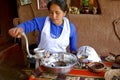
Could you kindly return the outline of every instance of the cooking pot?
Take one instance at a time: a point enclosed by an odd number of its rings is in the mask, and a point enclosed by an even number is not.
[[[91,63],[87,64],[88,70],[90,70],[92,72],[99,73],[105,71],[105,67],[106,68],[104,64],[101,62],[89,62]]]
[[[76,63],[77,65],[77,59],[75,55],[70,53],[64,52],[60,52],[56,53],[52,53],[50,57],[46,58],[43,60],[41,62],[42,68],[43,66],[42,70],[49,73],[58,74],[65,74],[71,71],[71,70]]]
[[[39,67],[43,66],[42,67],[42,71],[50,73],[59,74],[65,74],[69,72],[70,72],[74,65],[78,63],[77,58],[78,57],[74,55],[74,54],[66,52],[61,52],[51,53],[47,51],[43,50],[45,49],[36,48],[34,49],[35,55],[31,55],[29,51],[28,40],[25,34],[26,33],[22,33],[22,35],[25,39],[26,43],[26,48],[28,55],[28,57],[33,58],[37,59],[35,60],[41,63],[37,63],[40,64]]]

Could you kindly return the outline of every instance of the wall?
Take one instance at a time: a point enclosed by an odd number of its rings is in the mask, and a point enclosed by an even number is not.
[[[76,15],[71,14],[69,15],[69,19],[73,22],[76,27],[77,33],[77,38],[78,36],[77,43],[78,43],[77,46],[78,47],[85,45],[89,45],[93,47],[98,53],[104,55],[108,55],[110,51],[111,52],[112,52],[116,54],[120,54],[120,41],[117,37],[114,32],[113,21],[118,18],[120,17],[120,0],[98,0],[100,5],[101,10],[101,14],[99,15],[86,14]],[[120,32],[120,24],[119,27],[116,29],[118,30],[117,33]]]
[[[8,35],[8,29],[12,27],[13,27],[12,19],[16,17],[17,17],[17,11],[16,4],[16,0],[0,0],[0,37],[5,39],[7,41],[12,38]],[[1,39],[0,42],[2,42]],[[4,3],[6,4],[3,4]]]

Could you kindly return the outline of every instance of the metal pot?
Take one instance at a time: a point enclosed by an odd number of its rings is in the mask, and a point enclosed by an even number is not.
[[[71,70],[76,63],[77,65],[77,58],[74,54],[68,53],[62,53],[58,52],[60,53],[52,53],[50,57],[45,59],[42,61],[41,60],[42,65],[43,69],[42,67],[43,71],[50,73],[57,74],[65,74],[71,71]]]
[[[35,58],[37,62],[41,62],[37,64],[39,65],[37,66],[41,67],[42,65],[42,70],[45,72],[57,74],[65,74],[71,71],[71,70],[76,63],[77,65],[78,60],[77,62],[77,58],[74,54],[70,53],[64,52],[50,53],[48,52],[43,49],[36,48],[34,49],[35,55],[31,55],[29,51],[28,44],[28,40],[25,34],[26,33],[22,33],[22,34],[26,41],[26,47],[28,55],[28,57],[33,58]]]

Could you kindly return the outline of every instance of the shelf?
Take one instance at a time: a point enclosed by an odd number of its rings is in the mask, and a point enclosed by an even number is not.
[[[70,13],[73,14],[101,14],[101,10],[99,5],[99,1],[97,0],[70,0],[72,1],[68,3],[70,9]]]

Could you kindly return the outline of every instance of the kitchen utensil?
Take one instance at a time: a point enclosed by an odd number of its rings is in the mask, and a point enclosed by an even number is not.
[[[91,70],[89,71],[97,73],[105,71],[105,65],[101,62],[91,62],[86,66],[88,66],[88,70]]]
[[[44,54],[45,50],[43,49],[35,48],[34,51],[36,54],[35,55],[31,55],[29,50],[29,46],[27,37],[25,33],[23,31],[22,36],[24,37],[26,44],[26,50],[28,54],[29,59],[30,58],[33,58],[38,59],[44,56]]]
[[[31,57],[35,57],[34,56],[30,54],[28,41],[26,34],[23,32],[22,35],[24,37],[26,44],[26,50],[28,54],[28,57],[33,58]]]
[[[71,70],[76,63],[77,65],[78,60],[77,62],[77,58],[74,54],[65,52],[50,53],[48,51],[44,51],[42,48],[42,50],[38,48],[34,49],[34,50],[36,54],[35,55],[31,55],[29,51],[28,40],[25,34],[26,33],[22,33],[22,35],[25,39],[26,43],[26,48],[28,55],[28,57],[33,58],[37,59],[35,60],[39,62],[40,60],[40,66],[39,64],[40,68],[42,65],[42,68],[41,69],[45,72],[57,74],[65,74],[71,71]]]
[[[58,52],[60,53],[52,53],[52,55],[48,58],[47,58],[43,61],[42,62],[43,71],[50,73],[57,74],[65,74],[71,71],[71,70],[76,63],[77,65],[77,57],[73,54],[65,52],[64,53]],[[60,57],[61,56],[63,57]]]

